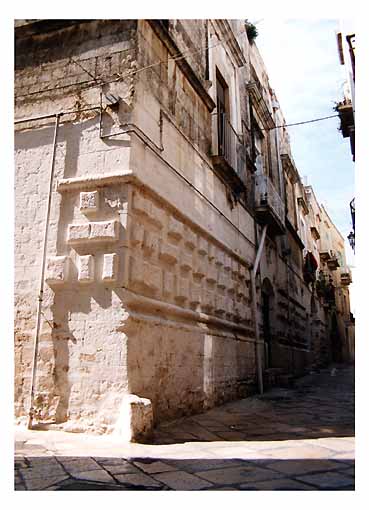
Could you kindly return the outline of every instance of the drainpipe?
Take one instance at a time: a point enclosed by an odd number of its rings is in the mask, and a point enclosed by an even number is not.
[[[33,356],[32,367],[32,373],[30,395],[30,400],[27,428],[32,429],[32,422],[34,414],[33,406],[37,364],[37,359],[38,349],[42,307],[44,283],[44,277],[46,261],[47,245],[50,213],[55,163],[55,159],[57,136],[59,124],[60,114],[55,114],[55,121],[53,145],[50,169],[48,200],[45,222],[41,271],[40,283],[40,287],[38,299],[37,314]]]
[[[260,262],[265,240],[267,228],[267,225],[264,225],[262,232],[261,237],[252,271],[251,272],[251,280],[253,308],[253,312],[255,324],[255,331],[256,351],[259,393],[263,395],[263,384],[262,361],[262,357],[260,347],[260,340],[258,319],[257,306],[256,283],[256,276]]]

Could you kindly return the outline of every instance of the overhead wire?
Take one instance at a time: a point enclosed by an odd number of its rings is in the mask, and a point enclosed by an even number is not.
[[[185,58],[191,55],[196,54],[204,50],[213,48],[222,45],[232,39],[247,33],[245,29],[236,33],[232,33],[228,38],[223,39],[212,45],[201,45],[198,49],[189,51],[185,53],[181,52],[165,60],[161,60],[140,68],[132,70],[124,74],[113,73],[119,77],[114,79],[98,83],[98,79],[94,76],[81,65],[79,61],[71,59],[74,63],[78,65],[94,80],[94,84],[88,81],[79,82],[74,84],[63,85],[58,87],[49,88],[25,94],[21,94],[17,97],[26,97],[30,95],[40,94],[66,88],[77,85],[89,84],[89,86],[86,85],[85,88],[93,88],[98,87],[123,80],[125,78],[132,76],[156,66],[167,63],[167,61],[177,61]]]
[[[207,49],[211,49],[227,42],[231,39],[247,33],[246,30],[242,30],[236,33],[232,33],[229,37],[214,44],[208,44],[200,47],[196,50],[192,50],[185,53],[181,52],[165,60],[161,60],[140,68],[131,70],[123,75],[116,73],[119,77],[112,80],[101,82],[86,69],[83,66],[80,61],[77,61],[72,58],[69,60],[78,65],[94,80],[95,84],[85,88],[101,87],[101,86],[116,82],[156,66],[167,63],[167,61],[177,61],[200,52]],[[340,116],[337,114],[333,115],[296,122],[283,124],[269,128],[259,128],[264,131],[268,131],[279,128],[289,127],[322,121]],[[65,86],[51,88],[33,92],[24,96],[47,92],[58,89],[69,87],[77,84],[63,85]],[[91,83],[87,81],[85,82],[81,82],[78,84]]]
[[[337,117],[339,117],[339,114],[334,114],[334,115],[317,118],[304,121],[302,121],[294,123],[284,124],[272,127],[273,128],[260,128],[258,129],[265,130],[272,130],[274,129],[288,127],[300,125],[317,122],[320,121]]]

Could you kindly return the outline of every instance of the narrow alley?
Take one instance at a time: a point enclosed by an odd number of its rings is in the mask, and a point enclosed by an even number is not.
[[[212,490],[354,490],[354,369],[352,365],[336,365],[296,380],[292,388],[274,388],[263,395],[232,402],[199,415],[180,419],[157,428],[151,444],[122,443],[118,437],[75,434],[57,431],[42,431],[16,428],[15,490]]]

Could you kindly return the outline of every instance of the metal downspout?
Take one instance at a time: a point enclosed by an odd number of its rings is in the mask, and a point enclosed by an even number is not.
[[[43,245],[42,263],[41,268],[40,287],[38,299],[37,314],[36,326],[34,342],[34,346],[32,366],[32,374],[30,394],[30,401],[28,419],[28,428],[31,429],[34,412],[33,406],[37,364],[37,359],[41,318],[41,312],[43,297],[44,279],[46,260],[47,244],[52,193],[55,163],[55,159],[57,136],[59,124],[60,114],[55,114],[55,123],[52,156],[50,170],[49,188],[47,209],[45,221],[45,225]]]
[[[267,228],[267,225],[264,225],[262,232],[260,241],[254,264],[251,273],[251,279],[253,312],[255,324],[256,359],[257,363],[259,393],[263,395],[263,384],[262,361],[262,357],[260,347],[260,339],[258,319],[257,306],[256,283],[256,276],[260,262],[265,240]]]

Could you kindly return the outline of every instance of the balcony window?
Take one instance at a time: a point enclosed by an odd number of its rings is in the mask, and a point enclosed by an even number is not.
[[[285,231],[284,225],[285,217],[285,206],[280,196],[267,175],[263,174],[259,175],[255,175],[255,209],[257,220],[262,224],[267,224],[269,227],[269,233],[276,235],[282,235]]]
[[[212,158],[214,168],[231,187],[237,191],[244,191],[246,179],[246,168],[245,161],[246,153],[242,138],[238,134],[232,125],[230,115],[230,105],[229,90],[228,86],[217,69],[216,77],[217,91],[217,101],[216,124],[212,124],[216,130],[216,137],[213,139],[215,147],[213,147]]]

